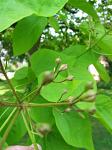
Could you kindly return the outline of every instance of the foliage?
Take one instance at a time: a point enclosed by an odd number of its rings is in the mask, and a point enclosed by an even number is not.
[[[62,150],[77,150],[79,149],[94,150],[94,146],[92,137],[91,118],[93,118],[100,121],[103,126],[111,133],[112,131],[112,101],[111,96],[104,91],[100,91],[97,87],[97,83],[89,71],[88,67],[93,64],[98,72],[102,81],[103,81],[107,84],[111,81],[111,77],[106,68],[100,63],[99,59],[103,54],[110,62],[112,59],[112,49],[111,45],[112,37],[111,22],[107,23],[108,19],[107,17],[103,23],[92,3],[85,0],[58,0],[53,1],[49,0],[45,1],[34,0],[26,1],[14,0],[11,2],[8,0],[4,1],[0,0],[0,22],[1,40],[4,48],[9,50],[8,55],[5,56],[5,62],[2,53],[3,49],[1,47],[0,70],[5,77],[7,81],[1,80],[0,84],[0,150],[10,145],[18,145],[25,136],[29,135],[28,141],[24,145],[34,144],[35,150],[38,150],[36,143],[41,145],[43,150],[53,150],[57,149]],[[9,64],[14,64],[14,61],[22,61],[24,58],[28,65],[17,69],[13,78],[9,79],[7,75],[7,70],[11,70]],[[81,18],[80,23],[79,22],[78,17],[74,18],[75,13],[77,15],[78,8],[79,9],[88,14],[85,18]],[[51,29],[55,30],[54,35],[49,34]],[[69,22],[69,17],[73,18]]]

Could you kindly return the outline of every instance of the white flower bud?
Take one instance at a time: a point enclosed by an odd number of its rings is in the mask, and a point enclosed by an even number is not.
[[[43,80],[42,84],[45,85],[53,81],[54,79],[54,73],[49,71],[46,71],[43,76]]]
[[[56,58],[55,62],[57,63],[55,64],[60,64],[61,62],[61,58]]]
[[[68,100],[70,104],[71,103],[74,101],[74,97],[73,96],[69,96],[67,99],[67,102]]]
[[[73,75],[69,75],[66,79],[67,81],[71,81],[75,78],[74,77]]]
[[[68,66],[67,64],[62,64],[59,69],[59,71],[62,71],[67,70]]]
[[[63,94],[65,94],[69,91],[67,89],[64,89]]]

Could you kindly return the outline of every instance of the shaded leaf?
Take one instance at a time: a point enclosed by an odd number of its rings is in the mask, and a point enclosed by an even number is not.
[[[55,118],[56,124],[57,127],[62,136],[67,143],[73,146],[81,148],[84,148],[88,150],[94,150],[93,145],[92,138],[91,127],[89,119],[87,115],[85,115],[85,118],[81,118],[75,111],[71,111],[66,113],[62,113],[59,109],[54,109],[53,112]]]

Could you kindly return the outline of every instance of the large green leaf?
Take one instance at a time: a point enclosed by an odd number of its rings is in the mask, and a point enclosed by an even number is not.
[[[47,19],[44,17],[39,17],[35,15],[34,15],[27,17],[20,21],[16,26],[15,31],[14,29],[13,42],[13,51],[15,55],[19,55],[24,53],[31,49],[33,46],[38,40],[38,39],[42,33],[44,29],[47,24]]]
[[[107,129],[112,132],[112,100],[109,96],[103,95],[98,95],[96,99],[96,107],[98,118]]]
[[[89,119],[87,115],[85,115],[85,118],[81,118],[81,116],[77,113],[75,111],[71,111],[69,112],[63,113],[58,109],[54,109],[53,112],[55,118],[56,124],[57,127],[62,136],[67,143],[75,147],[84,148],[88,150],[94,150],[93,145],[92,138],[91,127]]]
[[[95,19],[93,20],[98,20],[98,16],[96,12],[90,3],[85,0],[69,0],[69,3],[75,7],[76,8],[78,8],[85,12],[89,15],[93,17]]]
[[[46,0],[21,0],[23,1],[19,0],[10,0],[12,1],[8,0],[1,0],[0,3],[0,22],[3,22],[0,25],[0,32],[12,25],[14,23],[23,18],[27,16],[29,16],[33,14],[37,14],[39,16],[44,16],[49,17],[47,16],[52,16],[58,12],[65,4],[68,0],[53,0],[55,1],[50,0],[44,1]]]

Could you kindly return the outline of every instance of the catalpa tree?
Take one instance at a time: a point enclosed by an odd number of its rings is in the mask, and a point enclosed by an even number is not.
[[[0,53],[1,51],[0,60],[0,72],[6,78],[0,80],[0,150],[5,150],[8,146],[19,145],[24,145],[19,149],[24,149],[26,144],[26,149],[45,150],[77,150],[81,149],[90,150],[95,150],[92,137],[91,119],[99,120],[102,124],[111,134],[112,130],[112,101],[111,96],[104,91],[97,89],[97,82],[91,74],[88,68],[91,64],[95,67],[102,81],[106,83],[109,83],[111,79],[109,72],[99,61],[100,56],[105,56],[108,61],[112,61],[112,34],[111,21],[106,24],[106,20],[102,21],[97,12],[93,4],[85,0],[11,0],[0,0],[0,21],[1,43],[6,49],[4,50],[1,46]],[[14,77],[10,79],[7,72],[12,70],[13,63],[12,62],[13,59],[20,62],[24,58],[27,64],[27,65],[21,67],[15,71]],[[77,11],[80,11],[84,13],[86,17],[81,19],[79,25],[78,23],[79,15],[77,18]],[[11,57],[3,57],[2,52],[9,48],[10,49]],[[54,36],[49,36],[49,32],[51,28],[55,30]],[[11,39],[8,45],[3,38]],[[70,16],[72,16],[72,21],[68,20]],[[14,150],[19,146],[17,146],[11,148]],[[76,14],[76,18],[71,15],[71,14]]]

